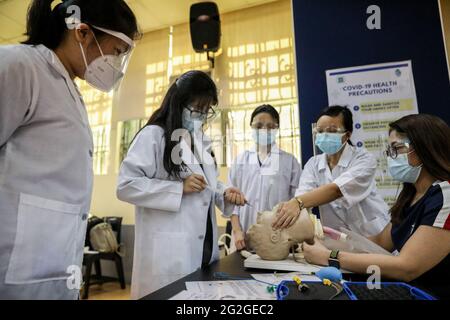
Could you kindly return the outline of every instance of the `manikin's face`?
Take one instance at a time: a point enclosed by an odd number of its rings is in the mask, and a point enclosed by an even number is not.
[[[255,225],[251,226],[247,234],[249,246],[254,249],[259,257],[265,260],[285,260],[289,255],[290,250],[294,245],[302,243],[305,241],[312,243],[314,238],[314,226],[310,218],[307,210],[303,210],[294,225],[286,229],[276,231],[272,229],[272,223],[277,211],[277,206],[271,212],[269,211],[258,213],[257,223]]]

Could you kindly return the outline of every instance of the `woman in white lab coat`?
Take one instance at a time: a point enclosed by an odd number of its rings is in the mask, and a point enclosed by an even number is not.
[[[347,107],[333,106],[328,108],[319,116],[315,132],[315,144],[324,153],[311,158],[305,165],[295,197],[281,206],[273,224],[274,228],[284,228],[294,224],[302,208],[319,207],[322,225],[338,230],[342,227],[358,233],[364,236],[372,236],[380,233],[389,222],[388,207],[377,191],[375,179],[377,164],[376,159],[364,149],[354,147],[350,140],[353,129],[353,123],[351,111]]]
[[[203,127],[208,118],[215,116],[213,107],[218,103],[216,86],[208,75],[200,71],[189,71],[181,76],[169,89],[160,108],[153,114],[148,123],[136,136],[121,166],[117,190],[118,199],[136,205],[135,241],[131,294],[133,299],[140,298],[214,261],[219,258],[215,206],[219,207],[224,215],[231,215],[235,205],[244,205],[245,201],[244,195],[237,188],[227,188],[217,180],[218,172],[210,141],[203,133]]]
[[[287,201],[295,196],[295,191],[298,185],[301,172],[301,168],[296,158],[292,155],[278,148],[276,142],[280,121],[278,111],[270,105],[261,105],[252,112],[250,123],[255,146],[250,150],[245,151],[236,158],[229,171],[229,184],[238,188],[245,194],[250,205],[236,208],[231,218],[232,228],[232,242],[237,250],[245,249],[245,234],[251,225],[256,224],[257,213],[261,211],[272,210],[274,206],[283,201]]]
[[[85,106],[73,80],[77,77],[88,81],[91,85],[104,90],[110,89],[118,82],[123,71],[112,67],[112,63],[121,60],[131,47],[138,30],[135,17],[124,1],[96,0],[75,0],[62,2],[52,8],[52,0],[33,0],[28,14],[27,29],[28,38],[22,45],[0,46],[0,284],[0,299],[77,299],[79,291],[86,224],[90,205],[93,175],[92,170],[93,144]],[[82,12],[81,21],[72,18],[70,26],[64,22],[70,5],[77,5]]]

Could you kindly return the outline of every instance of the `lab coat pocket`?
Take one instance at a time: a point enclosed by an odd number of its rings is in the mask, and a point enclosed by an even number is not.
[[[155,276],[170,276],[185,275],[193,271],[191,268],[191,253],[190,238],[187,233],[158,232],[153,236],[152,273]]]
[[[35,283],[53,280],[60,280],[68,278],[67,268],[76,264],[76,247],[79,236],[77,233],[81,222],[81,206],[69,204],[25,194],[21,194],[18,207],[18,218],[15,241],[10,259],[5,281],[8,284],[22,284]]]

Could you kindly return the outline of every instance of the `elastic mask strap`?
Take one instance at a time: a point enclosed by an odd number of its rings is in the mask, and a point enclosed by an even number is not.
[[[94,39],[97,45],[102,56],[103,58],[104,56],[104,55],[100,45],[99,44],[99,43],[96,38],[95,33],[92,31]]]
[[[414,167],[415,168],[419,168],[423,167],[423,162],[419,165]],[[411,150],[413,151],[409,151],[408,153],[405,153],[408,155],[414,152],[415,152],[415,150]],[[412,167],[414,166],[410,166]],[[408,157],[407,158],[408,160]]]
[[[81,51],[82,55],[86,68],[88,68],[87,60],[85,55],[84,50],[80,42],[79,44]]]

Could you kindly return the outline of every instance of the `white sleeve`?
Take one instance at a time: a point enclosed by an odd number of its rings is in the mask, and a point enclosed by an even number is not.
[[[291,174],[290,191],[289,198],[291,199],[296,196],[296,191],[299,185],[300,179],[301,173],[302,175],[302,170],[300,165],[295,157],[292,156],[292,169]]]
[[[224,193],[225,191],[228,187],[223,183],[219,181],[217,183],[217,190],[220,191],[215,194],[215,203],[222,213],[222,217],[228,218],[232,215],[235,210],[235,207],[239,208],[239,207],[225,201],[224,197]]]
[[[349,209],[357,203],[363,200],[371,193],[376,171],[377,163],[374,157],[370,153],[364,152],[356,156],[356,159],[351,163],[346,171],[333,181],[339,188],[343,196],[343,204],[346,209]]]
[[[123,162],[120,169],[118,181],[117,194],[118,199],[142,207],[173,212],[179,211],[183,194],[183,181],[173,181],[155,178],[159,157],[162,157],[162,149],[163,140],[158,128],[153,128],[147,127],[140,132],[131,146],[126,157]]]
[[[31,62],[26,54],[21,52],[20,48],[15,48],[9,47],[0,47],[0,140],[0,148],[7,143],[9,139],[14,133],[17,128],[23,124],[32,107],[35,103],[35,99],[38,95],[39,87],[39,82],[34,68],[30,67]]]
[[[238,174],[238,168],[240,161],[239,159],[242,157],[238,156],[234,161],[231,166],[229,170],[228,177],[228,185],[239,189],[241,188],[241,181],[239,181]],[[235,215],[240,216],[241,211],[241,207],[239,206],[234,206],[234,210],[231,215]]]
[[[318,182],[318,180],[315,174],[315,170],[316,171],[314,158],[312,158],[308,160],[308,161],[304,167],[304,168],[301,174],[299,184],[297,189],[295,192],[295,196],[298,196],[305,193],[313,190],[319,187]]]

